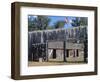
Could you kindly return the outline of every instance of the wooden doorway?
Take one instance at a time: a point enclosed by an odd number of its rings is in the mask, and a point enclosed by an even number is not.
[[[53,59],[56,59],[56,49],[53,49]]]

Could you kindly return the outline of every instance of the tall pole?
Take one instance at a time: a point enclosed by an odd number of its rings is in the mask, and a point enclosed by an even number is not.
[[[46,61],[48,61],[48,54],[49,56],[48,51],[48,41],[46,41]]]
[[[65,30],[64,39],[63,45],[64,51],[63,50],[64,58],[64,62],[68,61],[66,59],[66,43],[67,37],[66,36],[66,32]]]
[[[63,50],[64,56],[64,62],[68,61],[66,59],[66,41],[64,41],[63,44],[64,52]]]

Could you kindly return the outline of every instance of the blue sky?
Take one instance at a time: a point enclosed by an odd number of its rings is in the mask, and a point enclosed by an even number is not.
[[[50,19],[51,20],[49,24],[51,26],[58,21],[66,21],[67,20],[69,22],[65,23],[64,29],[65,28],[72,28],[71,22],[73,18],[74,19],[76,17],[68,16],[48,16]],[[37,15],[29,15],[28,18],[32,20],[34,20],[34,18],[37,18]],[[67,19],[66,20],[66,18],[67,18]]]
[[[55,22],[60,21],[65,21],[66,20],[66,16],[48,16],[51,20],[50,25],[53,25]],[[65,24],[64,28],[68,28],[72,27],[71,23],[65,23]],[[67,19],[69,21],[74,18],[70,16],[68,16]]]

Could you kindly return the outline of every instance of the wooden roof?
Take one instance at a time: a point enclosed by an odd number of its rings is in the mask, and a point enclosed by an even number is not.
[[[49,40],[48,44],[48,48],[53,49],[51,48],[56,49],[63,49],[63,41],[52,41],[50,42]],[[66,49],[79,49],[83,50],[84,48],[84,44],[82,43],[74,43],[66,42]]]

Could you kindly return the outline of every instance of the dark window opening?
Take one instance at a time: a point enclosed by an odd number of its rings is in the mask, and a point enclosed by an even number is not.
[[[69,50],[67,48],[66,53],[66,57],[69,57]]]
[[[53,49],[53,59],[57,58],[56,57],[56,49]]]
[[[76,55],[78,58],[79,55],[78,50],[76,50]]]
[[[75,50],[71,51],[73,52],[73,57],[77,56],[75,54]]]

